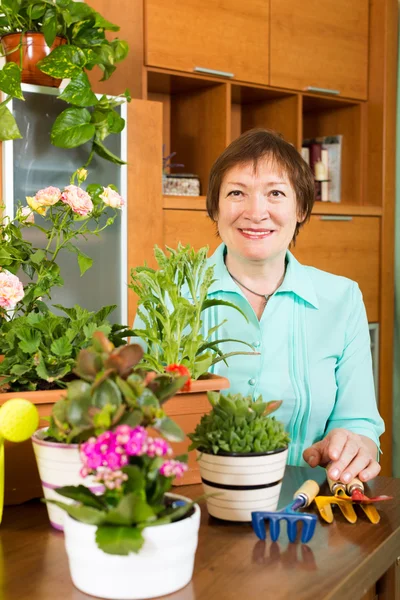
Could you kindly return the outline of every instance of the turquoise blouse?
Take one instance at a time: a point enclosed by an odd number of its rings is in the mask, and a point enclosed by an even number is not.
[[[230,391],[250,395],[255,399],[260,393],[265,401],[280,399],[284,402],[275,414],[277,418],[283,421],[292,440],[289,451],[289,465],[304,465],[302,454],[303,450],[326,435],[330,430],[340,427],[371,438],[379,448],[379,436],[384,432],[384,423],[378,412],[375,396],[368,324],[361,292],[355,282],[299,263],[288,250],[287,255],[287,267],[284,281],[268,301],[260,321],[239,287],[230,276],[224,264],[225,245],[221,244],[208,260],[215,265],[214,280],[209,292],[209,297],[227,300],[238,305],[248,318],[248,323],[239,312],[229,307],[215,306],[203,312],[204,333],[217,324],[224,322],[212,335],[211,340],[233,338],[251,343],[260,354],[249,356],[235,356],[228,359],[228,367],[221,361],[212,368],[213,372],[227,377],[230,381]],[[228,342],[220,346],[225,353],[250,349],[236,342]]]

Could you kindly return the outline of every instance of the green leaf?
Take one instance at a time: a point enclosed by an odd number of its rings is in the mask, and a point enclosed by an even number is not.
[[[86,73],[81,72],[69,83],[60,95],[59,98],[73,105],[81,107],[94,106],[98,101],[96,96],[92,91],[90,83]]]
[[[86,63],[85,53],[81,49],[76,46],[66,44],[55,48],[49,55],[37,63],[37,67],[43,72],[55,78],[70,78],[72,79],[79,75]]]
[[[46,254],[44,250],[42,249],[38,249],[37,251],[33,253],[30,257],[31,262],[32,262],[35,264],[40,265],[40,264],[46,256]]]
[[[90,269],[93,264],[93,259],[88,256],[78,249],[78,264],[80,269],[80,273],[81,277],[88,269]]]
[[[110,379],[106,379],[96,388],[94,392],[92,397],[94,406],[101,407],[108,405],[106,404],[111,404],[118,407],[122,402],[122,396],[120,391],[116,383]]]
[[[73,518],[79,521],[87,524],[96,525],[103,523],[107,513],[88,506],[77,505],[71,504],[67,504],[54,500],[44,500],[44,502],[54,504],[60,508],[64,510]]]
[[[103,500],[102,502],[101,497],[94,495],[87,486],[79,485],[77,486],[63,486],[57,489],[57,493],[65,497],[69,498],[78,502],[83,505],[95,508],[102,511],[105,507]]]
[[[20,341],[18,345],[21,350],[29,354],[34,354],[38,350],[41,340],[41,336],[39,332],[33,329],[27,329],[22,332],[18,332],[18,336],[21,341]]]
[[[72,352],[72,345],[66,336],[63,336],[53,341],[50,347],[52,353],[58,356],[70,356]]]
[[[185,440],[185,433],[173,420],[168,417],[164,417],[156,422],[154,428],[160,432],[168,441],[173,442],[179,442]]]
[[[21,69],[15,62],[10,62],[5,64],[3,68],[0,71],[0,90],[12,97],[24,100],[21,88]]]
[[[89,111],[85,108],[68,108],[57,117],[53,125],[51,132],[51,142],[56,146],[63,148],[74,148],[83,144],[91,140],[95,133],[95,129],[94,125],[90,123],[91,117]]]
[[[144,475],[140,469],[137,465],[128,465],[120,469],[128,475],[128,480],[124,483],[124,487],[125,493],[135,492],[140,493],[145,487],[145,479]]]
[[[141,496],[134,492],[131,492],[122,497],[122,498],[116,507],[108,511],[106,519],[106,522],[116,525],[130,525],[147,521],[155,518],[155,514],[153,510]]]
[[[120,526],[101,526],[97,528],[96,537],[96,542],[99,548],[106,553],[116,555],[127,555],[132,552],[138,553],[144,543],[144,539],[141,533],[137,528]]]
[[[127,55],[129,50],[129,46],[127,42],[122,40],[116,39],[111,42],[111,44],[114,54],[114,60],[116,63],[121,61],[125,59]]]
[[[116,164],[123,165],[127,163],[114,154],[99,141],[94,141],[93,146],[93,148],[95,151],[99,156]]]
[[[57,33],[57,20],[56,11],[52,9],[47,9],[46,13],[42,28],[42,31],[44,35],[46,43],[50,49],[53,44]]]
[[[4,141],[16,139],[22,139],[22,136],[17,125],[15,118],[9,110],[6,105],[0,105],[0,141]]]

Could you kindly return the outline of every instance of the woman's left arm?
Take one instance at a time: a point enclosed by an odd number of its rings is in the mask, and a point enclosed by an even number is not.
[[[305,450],[303,454],[304,460],[312,466],[331,464],[328,473],[331,479],[346,482],[357,476],[365,482],[379,474],[380,466],[377,461],[380,435],[384,432],[384,424],[377,409],[373,376],[368,323],[362,296],[357,284],[353,283],[351,290],[350,309],[346,332],[345,348],[337,363],[336,370],[337,391],[335,405],[326,426],[324,438]]]

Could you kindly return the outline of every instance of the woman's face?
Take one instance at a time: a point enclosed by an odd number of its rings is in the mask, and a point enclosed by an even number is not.
[[[259,161],[255,170],[252,162],[235,166],[226,172],[221,185],[219,197],[219,211],[217,222],[220,237],[227,247],[231,255],[235,255],[240,260],[246,260],[266,262],[273,261],[284,256],[293,237],[297,221],[302,220],[298,217],[295,193],[286,174],[274,163],[267,158]]]

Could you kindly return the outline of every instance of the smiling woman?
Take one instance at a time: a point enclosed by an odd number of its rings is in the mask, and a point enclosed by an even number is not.
[[[232,392],[252,395],[255,400],[260,393],[265,401],[276,399],[284,400],[275,417],[284,422],[292,440],[289,451],[289,464],[330,465],[329,477],[347,482],[357,475],[365,482],[378,474],[377,449],[384,426],[376,407],[367,319],[361,293],[356,282],[299,264],[288,248],[310,216],[314,201],[314,179],[311,171],[295,148],[273,131],[257,129],[247,132],[235,140],[216,161],[211,169],[207,203],[208,214],[216,224],[222,243],[209,260],[215,267],[215,280],[209,291],[209,297],[236,303],[249,320],[240,319],[230,308],[214,307],[208,310],[203,326],[207,329],[226,319],[217,334],[225,338],[239,338],[254,345],[260,354],[251,356],[232,357],[228,367],[221,362],[213,371],[230,379]]]

